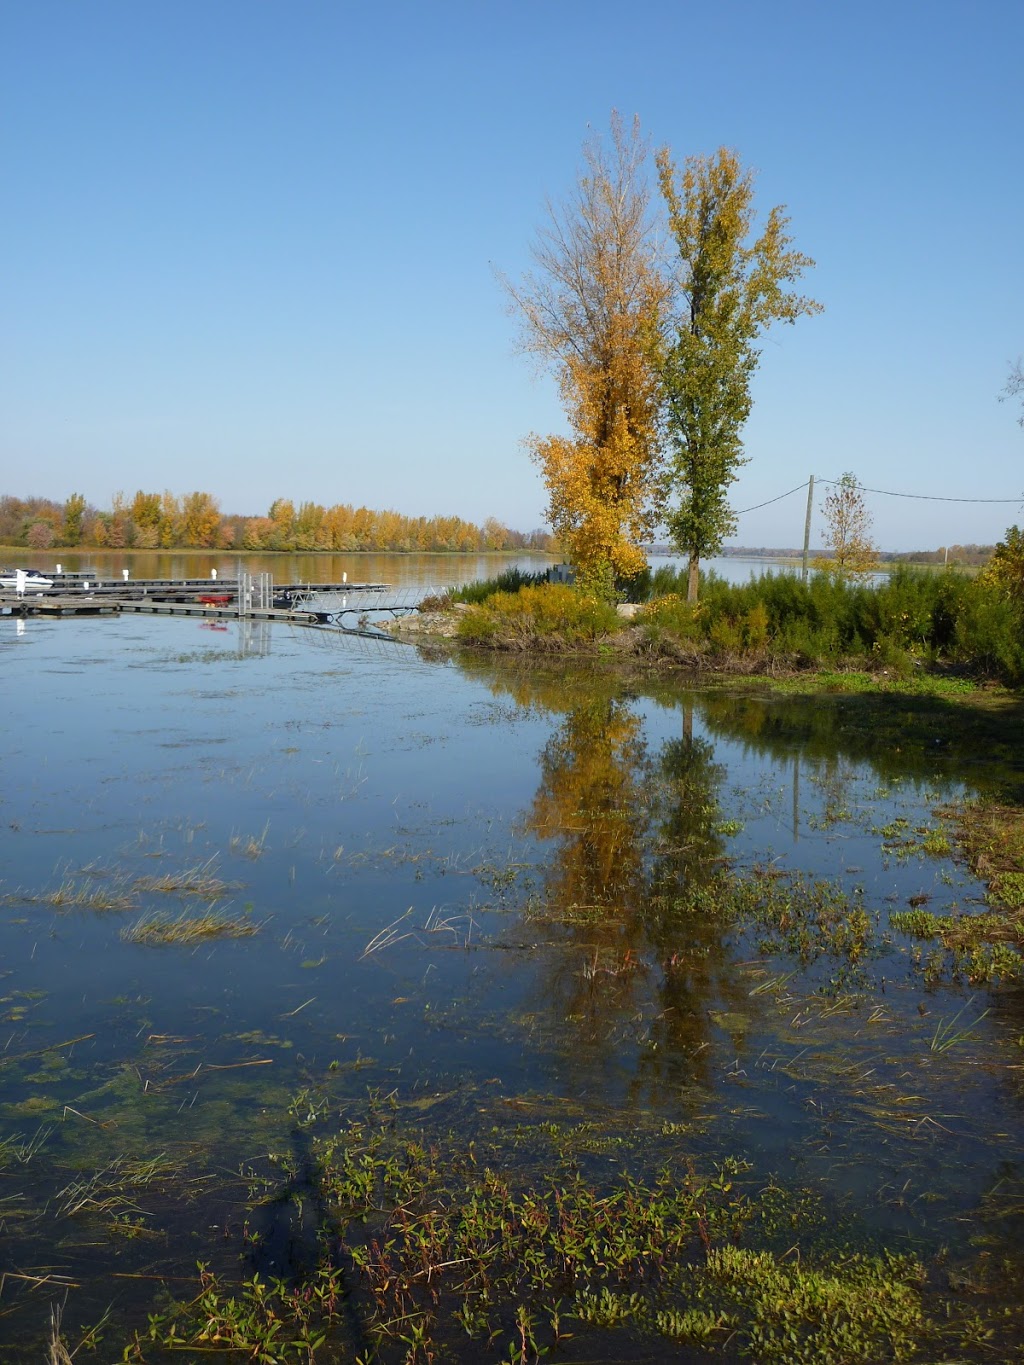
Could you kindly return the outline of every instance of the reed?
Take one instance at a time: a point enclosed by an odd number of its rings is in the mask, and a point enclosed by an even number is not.
[[[940,1017],[929,1045],[930,1051],[937,1053],[943,1053],[960,1044],[976,1038],[975,1027],[990,1013],[989,1009],[984,1010],[973,1023],[959,1028],[960,1021],[971,1003],[969,999],[957,1013],[948,1019]]]
[[[247,915],[230,915],[212,909],[198,916],[185,913],[177,916],[155,913],[144,916],[121,931],[121,940],[130,943],[164,945],[190,945],[214,939],[250,937],[258,933],[262,926]]]
[[[232,851],[253,860],[260,858],[264,854],[269,828],[269,820],[264,826],[263,830],[258,834],[240,835],[231,835],[230,846]]]
[[[216,900],[231,891],[238,889],[238,883],[228,883],[215,874],[216,858],[212,857],[205,862],[177,872],[168,872],[158,876],[145,876],[136,879],[133,884],[134,890],[144,893],[172,894],[210,900]]]

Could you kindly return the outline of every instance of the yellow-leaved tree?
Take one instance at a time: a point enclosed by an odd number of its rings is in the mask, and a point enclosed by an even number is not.
[[[826,554],[816,559],[815,566],[845,581],[858,581],[878,569],[878,550],[870,536],[872,518],[854,474],[848,471],[834,484],[833,491],[825,497],[823,508],[826,523],[824,538]]]
[[[632,578],[646,566],[641,544],[651,536],[658,513],[658,380],[652,364],[652,343],[667,288],[657,269],[650,228],[649,194],[645,172],[647,148],[636,119],[628,129],[614,114],[608,138],[593,137],[584,145],[584,164],[573,195],[561,206],[548,205],[548,220],[539,230],[532,251],[535,267],[519,284],[502,279],[522,323],[522,348],[555,374],[572,434],[530,437],[531,454],[540,467],[549,496],[548,519],[583,588],[605,597],[613,595],[615,578]]]

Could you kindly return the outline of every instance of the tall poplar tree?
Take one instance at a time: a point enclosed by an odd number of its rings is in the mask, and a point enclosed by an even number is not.
[[[628,130],[614,114],[608,139],[593,138],[584,145],[584,165],[574,192],[563,206],[548,206],[548,218],[531,249],[535,267],[519,284],[503,281],[522,322],[522,347],[555,374],[572,434],[529,437],[532,457],[540,467],[549,497],[548,519],[582,586],[604,595],[612,594],[615,577],[634,577],[647,563],[640,544],[651,536],[657,513],[659,442],[657,377],[650,346],[667,285],[658,272],[650,231],[646,147],[636,119]]]
[[[716,553],[737,524],[727,498],[739,466],[746,462],[740,433],[751,409],[750,381],[761,357],[757,342],[774,321],[794,322],[798,316],[820,312],[821,305],[786,288],[815,262],[792,248],[782,206],[771,209],[761,234],[751,242],[754,216],[753,172],[743,169],[736,154],[723,147],[712,155],[689,157],[680,176],[666,148],[657,153],[658,177],[676,250],[674,281],[679,308],[662,338],[658,360],[664,397],[666,429],[670,443],[668,489],[676,504],[665,515],[672,541],[689,559],[688,601],[697,601],[700,559]]]

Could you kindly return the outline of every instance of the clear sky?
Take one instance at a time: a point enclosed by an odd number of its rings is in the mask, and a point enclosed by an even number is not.
[[[571,190],[589,130],[605,130],[614,107],[680,160],[728,144],[756,171],[760,205],[787,204],[796,245],[818,261],[805,283],[827,312],[772,332],[764,350],[734,506],[744,510],[807,480],[853,471],[867,487],[948,497],[1022,498],[1009,506],[868,498],[884,549],[993,541],[1024,514],[1024,432],[998,394],[1024,342],[1024,2],[1012,0],[431,0],[355,4],[332,0],[0,0],[0,300],[0,492],[61,498],[76,490],[105,508],[116,490],[210,490],[226,512],[264,513],[275,497],[502,520],[524,531],[543,524],[544,491],[519,442],[527,433],[564,429],[553,386],[521,360],[492,266],[518,277],[546,200]],[[740,519],[738,544],[793,545],[803,536],[800,494]]]

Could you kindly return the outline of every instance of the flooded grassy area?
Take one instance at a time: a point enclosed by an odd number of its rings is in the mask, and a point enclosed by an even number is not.
[[[45,1359],[335,1361],[996,1361],[1017,1359],[1024,1339],[1024,762],[1020,706],[993,709],[945,696],[780,693],[759,684],[697,687],[676,676],[475,656],[436,658],[403,644],[240,623],[216,634],[188,619],[0,622],[6,717],[0,833],[0,1355],[14,1364]]]

